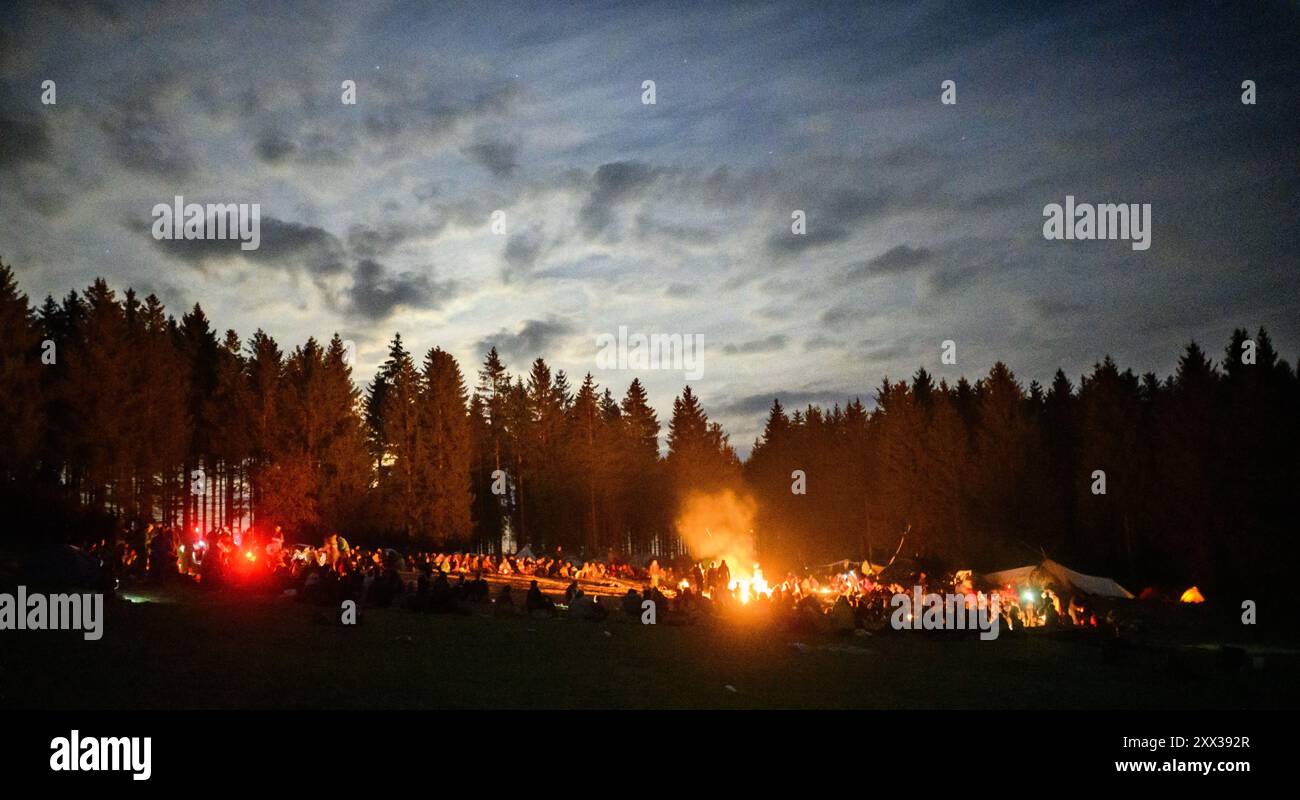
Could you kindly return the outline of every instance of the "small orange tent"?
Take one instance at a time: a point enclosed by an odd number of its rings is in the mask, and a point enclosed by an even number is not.
[[[1182,593],[1180,600],[1183,603],[1189,603],[1196,604],[1205,602],[1205,599],[1196,586],[1192,586]]]

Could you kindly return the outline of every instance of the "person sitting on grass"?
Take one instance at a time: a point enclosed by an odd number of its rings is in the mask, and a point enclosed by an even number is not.
[[[497,594],[494,600],[494,614],[501,616],[514,616],[517,612],[511,593],[510,588],[508,584],[503,584]]]
[[[473,579],[467,583],[466,595],[471,602],[487,602],[490,598],[490,589],[489,585],[482,575],[476,573]]]
[[[855,629],[857,624],[853,608],[845,596],[841,595],[837,598],[830,612],[830,621],[832,630],[837,633],[843,635],[850,633]]]
[[[667,617],[672,606],[667,597],[659,588],[651,587],[645,591],[642,599],[651,601],[655,604],[656,612],[659,617]]]
[[[600,604],[599,600],[579,591],[570,604],[569,609],[570,616],[575,619],[593,622],[599,622],[606,618],[608,611]]]
[[[388,607],[400,594],[402,589],[400,576],[397,570],[388,566],[384,566],[371,585],[367,598],[372,606],[382,608]]]
[[[406,597],[405,601],[407,608],[413,611],[420,612],[428,610],[429,604],[431,579],[427,567],[421,569],[417,578],[416,591]]]
[[[453,592],[445,572],[438,568],[430,588],[429,595],[429,610],[435,613],[446,613],[454,610],[452,598]]]
[[[342,599],[346,599],[355,602],[359,606],[363,605],[363,597],[365,589],[365,576],[357,569],[351,569],[347,574],[346,578],[340,582],[340,590],[342,593]]]
[[[622,600],[621,608],[624,614],[630,618],[640,618],[642,598],[635,589],[628,589]]]
[[[555,604],[551,599],[541,592],[537,581],[533,580],[530,584],[525,603],[526,610],[533,615],[546,615],[555,616],[556,612]]]

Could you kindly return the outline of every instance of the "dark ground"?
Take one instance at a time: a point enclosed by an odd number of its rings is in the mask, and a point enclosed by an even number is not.
[[[0,708],[653,708],[1268,708],[1300,706],[1296,650],[1256,648],[1234,667],[1214,647],[1113,646],[1096,636],[1068,638],[1006,634],[993,643],[911,631],[864,637],[790,633],[741,619],[688,626],[643,626],[616,615],[604,623],[491,617],[483,610],[467,616],[420,615],[397,609],[363,611],[360,624],[346,628],[334,622],[336,613],[284,599],[178,588],[146,595],[154,602],[109,601],[104,637],[93,643],[72,632],[0,632]]]

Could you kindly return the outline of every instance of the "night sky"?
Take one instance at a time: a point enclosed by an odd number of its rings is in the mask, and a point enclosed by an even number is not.
[[[588,370],[620,398],[633,373],[596,369],[596,336],[618,331],[704,335],[703,377],[691,383],[745,454],[775,394],[789,407],[869,398],[884,376],[904,378],[923,365],[940,377],[980,376],[1002,358],[1026,385],[1063,367],[1073,380],[1109,352],[1124,367],[1169,374],[1187,340],[1195,338],[1218,360],[1233,328],[1266,326],[1285,359],[1300,357],[1297,195],[1300,179],[1300,26],[1296,3],[1029,5],[789,3],[469,4],[101,4],[4,4],[0,21],[0,254],[36,303],[105,276],[115,288],[157,293],[176,315],[199,300],[218,331],[266,329],[285,348],[337,332],[358,344],[357,382],[369,380],[397,330],[418,357],[435,344],[456,354],[471,386],[486,348],[495,343],[515,373],[540,354],[577,384]],[[261,249],[243,253],[235,242],[167,242],[152,238],[150,210],[180,194],[188,201],[261,203]],[[1152,247],[1140,253],[1121,241],[1044,241],[1042,208],[1069,195],[1081,202],[1152,204]],[[685,380],[681,371],[640,372],[663,422]],[[956,341],[958,365],[940,364],[940,342]],[[41,104],[41,81],[56,81],[57,105]],[[790,233],[794,209],[807,212],[807,235]],[[942,81],[956,81],[957,105],[940,103]],[[357,104],[340,103],[342,81],[356,81]],[[1242,104],[1242,81],[1257,82],[1257,105]],[[642,104],[642,81],[656,81],[656,105]],[[506,235],[489,229],[496,209],[506,212]]]

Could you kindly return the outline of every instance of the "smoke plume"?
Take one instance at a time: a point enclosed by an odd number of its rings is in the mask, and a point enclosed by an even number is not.
[[[733,578],[748,578],[757,559],[753,531],[756,509],[756,502],[750,496],[738,496],[730,490],[713,493],[693,493],[687,497],[676,521],[677,532],[694,558],[713,561],[726,560]]]

